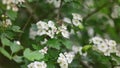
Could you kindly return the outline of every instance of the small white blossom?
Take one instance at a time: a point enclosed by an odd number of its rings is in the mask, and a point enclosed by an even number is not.
[[[44,49],[39,50],[40,53],[44,55],[44,54],[48,54],[47,53],[48,48],[46,47],[42,48]]]
[[[81,22],[80,21],[76,19],[72,19],[73,25],[77,26],[81,25]]]
[[[65,52],[64,54],[66,58],[68,63],[71,63],[74,57],[75,56],[73,52],[67,52],[69,53]]]
[[[61,68],[68,68],[68,63],[66,58],[64,54],[60,53],[58,58],[57,61],[60,65]]]
[[[108,50],[108,45],[106,43],[102,43],[97,45],[98,50],[102,51],[103,52],[104,52]]]
[[[72,13],[73,17],[73,19],[77,20],[82,21],[82,19],[81,15],[80,15],[76,13]]]
[[[62,36],[66,38],[69,38],[69,32],[65,30],[61,32]]]
[[[15,41],[13,42],[19,45],[21,45],[20,41]]]
[[[56,8],[59,8],[61,4],[61,0],[54,0],[54,2],[53,3]]]
[[[90,42],[94,42],[92,43],[96,45],[103,43],[103,39],[99,37],[93,37],[90,41]]]
[[[63,19],[64,22],[71,24],[71,20],[69,18],[65,17]]]
[[[55,26],[54,22],[52,21],[48,21],[48,25],[50,28],[54,28]]]
[[[43,61],[42,62],[34,61],[36,62],[31,63],[26,67],[30,68],[47,68],[47,64]]]
[[[7,10],[13,9],[11,10],[15,11],[18,11],[18,9],[17,5],[20,4],[24,3],[26,1],[24,0],[2,0],[2,3],[6,5],[7,6]]]
[[[42,40],[41,43],[42,45],[46,44],[48,40],[45,38],[43,42]]]
[[[75,54],[72,52],[66,52],[63,54],[64,53],[60,53],[58,58],[57,61],[59,64],[61,68],[68,68],[68,64],[70,64],[74,58]]]

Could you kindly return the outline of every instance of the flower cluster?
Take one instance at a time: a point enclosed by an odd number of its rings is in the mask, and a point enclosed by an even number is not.
[[[7,5],[7,10],[13,9],[11,10],[16,11],[18,11],[18,7],[16,6],[19,4],[21,4],[26,1],[22,0],[2,0],[2,3],[6,5]]]
[[[44,55],[44,54],[48,54],[47,53],[48,48],[46,47],[42,48],[44,49],[39,50],[40,53]]]
[[[76,13],[72,13],[73,17],[72,21],[73,25],[78,26],[82,26],[81,22],[82,20],[82,19],[81,15],[80,15]]]
[[[89,41],[92,42],[94,44],[94,48],[98,50],[103,53],[104,53],[105,56],[110,56],[111,53],[116,53],[117,56],[120,56],[120,55],[117,49],[117,45],[115,41],[113,40],[103,39],[99,37],[94,37]]]
[[[52,4],[57,8],[61,7],[60,6],[61,0],[47,0],[48,3]]]
[[[41,62],[36,61],[34,62],[29,64],[28,67],[29,68],[47,68],[47,64],[43,61]]]
[[[67,53],[66,51],[63,55],[63,53],[60,53],[58,58],[57,61],[60,65],[61,68],[68,68],[68,63],[69,65],[72,61],[75,55],[73,54],[75,53],[69,52]]]
[[[7,27],[12,25],[12,23],[10,19],[8,19],[6,15],[2,15],[2,18],[6,18],[1,22],[3,23],[0,23],[0,27],[1,26]]]
[[[42,36],[43,35],[47,35],[51,38],[55,38],[55,35],[59,33],[61,33],[63,37],[68,38],[69,38],[69,31],[68,33],[67,28],[63,23],[63,25],[57,28],[54,23],[53,21],[48,21],[48,23],[47,23],[43,21],[40,21],[36,23],[38,29],[37,34],[37,35]]]

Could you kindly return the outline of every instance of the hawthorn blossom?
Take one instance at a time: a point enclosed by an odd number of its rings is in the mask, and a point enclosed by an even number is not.
[[[67,27],[63,24],[61,24],[63,25],[58,28],[61,33],[63,37],[68,38],[69,38],[70,33],[67,31]]]
[[[18,9],[17,5],[20,4],[24,3],[26,1],[24,0],[2,0],[2,3],[6,5],[7,9],[8,10],[12,9],[14,11],[18,11]]]
[[[13,42],[19,45],[21,45],[20,41],[15,41]]]
[[[119,50],[117,48],[117,43],[113,40],[103,39],[99,37],[94,37],[89,41],[93,43],[95,48],[101,52],[106,56],[110,56],[112,52],[113,53],[116,53],[117,56],[119,56]]]
[[[47,2],[54,5],[56,7],[54,8],[59,8],[61,4],[61,0],[46,0]]]
[[[47,64],[43,61],[42,62],[34,61],[36,62],[31,63],[26,67],[30,68],[47,68]]]
[[[76,13],[72,13],[73,17],[73,19],[75,19],[81,21],[82,21],[82,16]]]
[[[64,53],[60,53],[58,58],[57,61],[59,64],[61,68],[68,68],[68,63],[69,65],[72,61],[74,57],[75,56],[73,52],[66,52]]]
[[[39,50],[40,53],[44,55],[44,54],[48,54],[47,53],[48,48],[46,47],[42,48],[44,49]]]
[[[71,24],[71,19],[70,19],[66,17],[64,17],[63,20],[65,22]]]

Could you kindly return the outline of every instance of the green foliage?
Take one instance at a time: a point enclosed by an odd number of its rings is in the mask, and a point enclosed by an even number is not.
[[[31,61],[43,59],[44,57],[45,56],[40,53],[41,52],[36,51],[32,51],[28,48],[26,49],[25,49],[24,53],[24,57]]]
[[[2,59],[4,59],[9,58],[6,60],[10,60],[11,63],[15,61],[22,68],[27,68],[27,65],[35,61],[39,61],[39,62],[43,61],[47,64],[47,68],[61,68],[58,66],[60,66],[58,62],[57,61],[58,58],[60,53],[70,52],[74,53],[73,50],[73,46],[74,44],[77,48],[75,50],[76,52],[78,47],[78,52],[76,53],[74,58],[71,64],[67,65],[70,66],[67,68],[88,68],[85,66],[92,66],[92,68],[114,68],[115,66],[119,66],[120,62],[120,57],[117,56],[116,53],[111,53],[110,56],[106,56],[101,52],[98,50],[94,49],[94,48],[93,44],[89,44],[89,39],[95,36],[99,36],[105,39],[110,39],[114,40],[118,43],[117,47],[118,51],[120,51],[119,47],[120,39],[119,37],[120,33],[120,8],[119,3],[120,5],[120,0],[68,0],[62,0],[59,4],[55,4],[57,0],[50,0],[51,2],[49,3],[45,0],[25,0],[25,2],[16,4],[13,3],[9,4],[4,4],[3,1],[5,0],[0,0],[0,68],[2,65]],[[57,30],[63,23],[68,28],[62,28],[60,29],[65,29],[70,33],[70,37],[68,38],[63,37],[62,33],[59,32],[63,31],[65,30],[58,30],[55,34],[54,38],[51,38],[47,35],[50,33],[47,33],[43,35],[38,34],[43,32],[39,30],[43,28],[38,28],[36,24],[39,21],[54,21]],[[72,13],[76,13],[81,15],[82,20],[80,22],[79,26],[74,25],[72,20],[74,19]],[[39,52],[40,50],[44,51],[44,47],[47,47],[46,55]],[[64,22],[64,20],[62,20],[66,17],[69,18],[71,22],[71,23]],[[38,25],[44,27],[43,31],[44,30],[46,30],[46,33],[50,31],[44,28],[48,26],[46,25]],[[9,64],[7,68],[14,68],[14,64],[13,67],[9,67]],[[16,7],[17,9],[18,7],[18,11],[14,11]],[[84,53],[88,53],[86,54],[88,55],[84,56]],[[82,47],[81,51],[80,50],[79,47]],[[1,54],[3,57],[7,57],[6,58],[2,58]],[[44,39],[48,39],[45,42]],[[58,7],[58,6],[60,3],[60,7]],[[15,41],[20,41],[16,43]],[[82,52],[83,54],[78,53]],[[39,33],[36,31],[40,31]],[[88,63],[84,63],[84,61],[86,62]],[[7,67],[7,63],[6,61],[6,65]],[[50,26],[49,29],[51,29]],[[78,17],[80,16],[75,16]],[[55,31],[54,29],[53,32]]]

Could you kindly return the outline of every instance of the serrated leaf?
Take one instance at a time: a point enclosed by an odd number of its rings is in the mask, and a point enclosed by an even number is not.
[[[48,46],[59,50],[61,45],[58,39],[50,39],[52,40],[48,40],[47,43]]]
[[[19,26],[12,26],[12,30],[15,32],[23,32],[21,31]]]
[[[69,40],[62,40],[62,42],[67,49],[71,49],[72,47],[72,42]]]
[[[31,61],[43,59],[44,57],[44,55],[37,51],[32,51],[28,48],[26,49],[25,49],[24,53],[24,57]]]
[[[24,60],[21,59],[24,57],[15,55],[14,57],[13,55],[13,60],[18,63],[20,63]]]
[[[4,48],[0,47],[0,51],[3,55],[11,60],[13,58],[11,56]]]
[[[11,44],[10,40],[9,40],[5,37],[1,37],[1,41],[4,47],[5,46],[10,46]]]
[[[10,47],[10,48],[13,54],[14,53],[15,53],[21,50],[22,49],[24,48],[20,45],[18,45],[14,43],[12,43]]]

